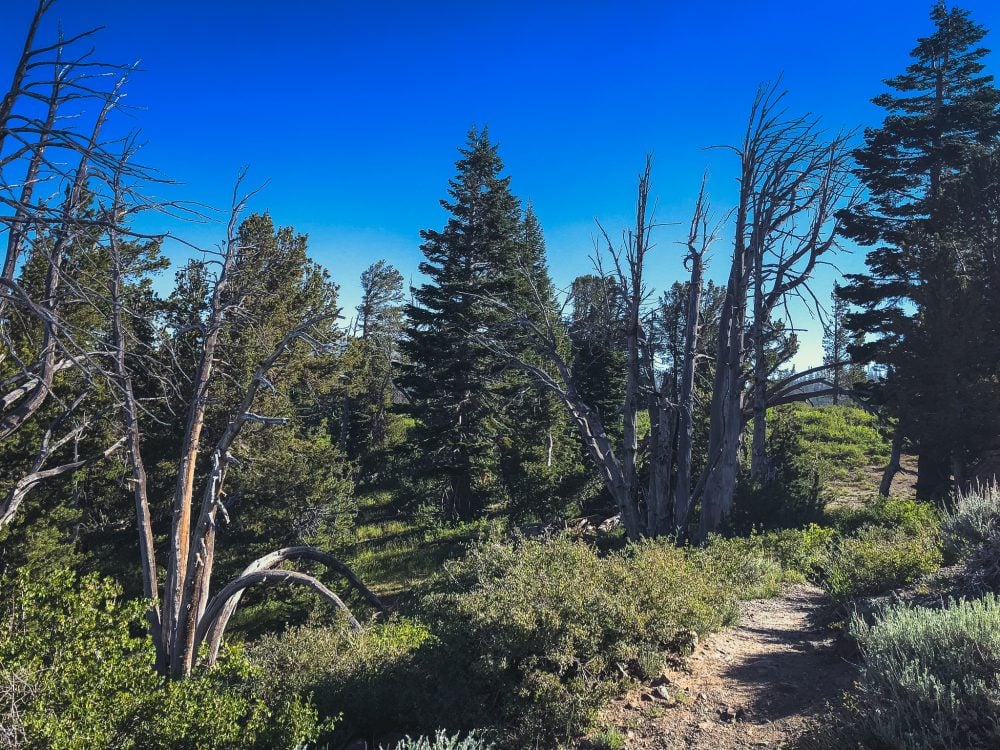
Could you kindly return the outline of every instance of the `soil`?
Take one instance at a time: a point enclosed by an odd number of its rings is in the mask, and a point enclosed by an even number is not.
[[[837,653],[834,634],[818,622],[829,600],[821,589],[807,585],[788,586],[778,598],[745,602],[740,625],[709,636],[680,668],[666,670],[661,677],[614,702],[602,715],[598,727],[616,727],[625,737],[627,750],[734,750],[746,748],[780,748],[794,742],[827,707],[836,703],[853,682],[857,667]]]

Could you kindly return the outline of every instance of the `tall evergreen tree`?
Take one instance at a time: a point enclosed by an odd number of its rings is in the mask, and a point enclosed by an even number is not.
[[[503,168],[496,146],[489,141],[487,130],[471,129],[457,165],[457,174],[449,183],[449,198],[440,202],[450,215],[444,230],[422,230],[424,261],[419,268],[430,280],[413,290],[414,302],[405,309],[409,322],[402,347],[408,361],[400,379],[418,423],[414,436],[424,475],[441,483],[441,509],[446,518],[471,518],[482,507],[487,483],[495,473],[496,424],[492,418],[493,390],[499,365],[480,341],[480,333],[497,323],[497,307],[487,300],[509,300],[516,290],[511,283],[511,266],[519,257],[520,206],[509,187],[509,177],[500,176]]]
[[[605,428],[618,437],[621,432],[621,407],[625,393],[625,344],[622,317],[622,303],[618,284],[610,276],[584,275],[574,279],[571,290],[573,307],[569,323],[569,335],[572,346],[572,373],[574,381],[584,400],[599,412]]]
[[[367,268],[361,275],[362,300],[358,306],[353,338],[349,342],[344,358],[350,381],[341,403],[339,442],[343,451],[361,464],[362,476],[371,479],[374,472],[373,459],[386,445],[390,437],[394,388],[394,364],[397,360],[403,322],[403,276],[397,269],[382,259]]]
[[[539,518],[564,511],[580,492],[588,477],[581,460],[580,444],[563,405],[553,393],[522,369],[513,369],[504,373],[497,386],[498,453],[499,475],[513,512],[517,515]],[[563,328],[546,262],[544,237],[537,218],[529,204],[521,222],[516,263],[510,268],[508,300],[511,309],[525,313],[535,325],[545,326],[548,321],[557,327],[565,353],[569,353],[569,341]],[[551,367],[535,354],[517,328],[522,323],[511,321],[513,329],[505,334],[503,325],[497,329],[500,336],[508,339],[507,348],[519,350],[519,355],[544,369]]]
[[[851,330],[847,321],[849,306],[845,299],[839,295],[835,289],[832,296],[829,318],[823,325],[823,364],[828,366],[834,388],[833,404],[838,405],[842,397],[842,391],[849,390],[857,383],[862,382],[865,378],[864,366],[850,363],[850,347],[862,344],[863,340],[856,332]]]
[[[948,7],[942,0],[932,10],[933,34],[919,39],[906,72],[885,82],[892,90],[872,100],[888,112],[881,127],[865,130],[865,144],[854,153],[859,166],[856,173],[870,193],[867,201],[841,216],[844,235],[873,248],[867,255],[868,273],[850,275],[840,295],[861,309],[848,322],[866,338],[851,348],[856,361],[876,363],[888,371],[885,393],[887,410],[900,418],[900,428],[918,450],[918,494],[936,498],[948,490],[949,475],[955,475],[954,458],[937,437],[952,431],[948,423],[957,418],[957,410],[940,401],[959,387],[956,365],[948,362],[958,331],[943,322],[956,314],[949,289],[954,290],[954,281],[945,279],[958,271],[957,257],[941,253],[935,238],[942,229],[942,184],[969,165],[983,145],[991,143],[1000,132],[1000,93],[984,70],[985,48],[979,46],[987,31],[969,18],[969,11]]]

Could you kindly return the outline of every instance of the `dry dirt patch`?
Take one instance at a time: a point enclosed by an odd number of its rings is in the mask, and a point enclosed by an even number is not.
[[[828,600],[822,590],[812,586],[789,586],[780,597],[744,603],[740,626],[714,634],[699,645],[682,670],[667,670],[659,680],[616,701],[603,715],[600,725],[618,727],[626,736],[629,750],[678,750],[685,747],[703,750],[732,750],[757,747],[779,748],[800,736],[814,717],[849,688],[856,672],[853,664],[836,654],[833,635],[818,624],[818,617]]]

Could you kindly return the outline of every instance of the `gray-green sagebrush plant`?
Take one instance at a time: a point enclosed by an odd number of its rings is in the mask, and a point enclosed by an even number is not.
[[[963,557],[1000,535],[1000,492],[995,485],[982,485],[958,496],[952,508],[943,514],[942,529],[947,551],[956,558]]]
[[[433,737],[406,738],[396,746],[396,750],[491,750],[494,746],[486,742],[479,733],[474,731],[463,737],[460,733],[449,735],[445,730],[439,729]]]
[[[871,735],[891,747],[903,750],[930,750],[934,748],[983,748],[1000,746],[1000,600],[991,594],[978,601],[954,601],[942,609],[927,609],[898,606],[887,609],[871,626],[858,616],[850,623],[864,658],[859,685],[861,695],[857,703],[861,726]]]

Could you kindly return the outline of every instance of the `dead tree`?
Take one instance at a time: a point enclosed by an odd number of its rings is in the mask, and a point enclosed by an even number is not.
[[[130,66],[110,65],[91,59],[91,52],[78,50],[98,29],[91,30],[47,45],[38,42],[39,30],[54,0],[41,0],[37,5],[9,86],[0,101],[0,235],[6,244],[0,278],[0,338],[4,346],[0,359],[5,391],[0,397],[0,441],[10,437],[25,425],[45,418],[43,411],[59,388],[58,379],[72,376],[85,386],[101,375],[92,365],[91,352],[68,323],[65,299],[74,269],[67,268],[69,248],[102,222],[85,215],[93,173],[110,169],[114,163],[102,134],[109,115],[118,107]],[[80,441],[86,423],[72,421],[80,402],[73,396],[50,421],[36,457],[7,492],[0,518],[0,528],[12,522],[25,495],[51,477],[64,476],[115,450],[117,443],[87,459],[72,458],[57,465],[60,448]],[[16,274],[30,253],[45,259],[45,276],[41,289],[26,289]]]
[[[774,315],[792,296],[811,297],[807,282],[823,256],[837,249],[835,212],[854,201],[856,193],[850,180],[848,137],[842,134],[826,141],[814,117],[789,118],[781,108],[783,96],[774,85],[759,89],[742,144],[731,149],[740,157],[740,198],[735,214],[734,247],[719,335],[706,472],[701,481],[701,536],[716,530],[731,508],[739,472],[739,453],[748,405],[753,419],[751,474],[758,481],[767,475],[766,410],[778,402],[769,398],[770,381],[777,367],[767,348]]]
[[[626,363],[626,388],[621,410],[623,418],[623,440],[617,450],[606,430],[600,412],[587,403],[574,380],[572,369],[560,346],[562,320],[535,288],[536,311],[512,310],[497,298],[486,301],[503,309],[516,335],[484,336],[485,345],[513,365],[527,371],[561,400],[577,427],[586,450],[618,510],[628,537],[633,540],[646,536],[675,535],[675,493],[680,485],[677,472],[690,472],[693,431],[694,370],[699,356],[699,311],[705,255],[716,234],[708,228],[708,206],[703,184],[689,233],[687,259],[692,273],[688,304],[697,312],[686,328],[686,346],[679,390],[657,367],[655,346],[650,334],[651,322],[645,306],[648,294],[644,278],[650,244],[650,230],[655,227],[649,202],[652,161],[649,157],[638,180],[635,227],[625,231],[622,243],[617,247],[603,228],[604,254],[611,259],[613,270],[605,274],[598,254],[598,273],[616,285],[615,297],[622,309],[615,323],[624,327]],[[648,411],[651,429],[645,452],[638,437],[637,418],[640,410]],[[675,462],[679,432],[684,455]],[[644,467],[649,475],[645,488],[638,480]],[[503,342],[517,340],[517,348]],[[523,276],[531,283],[527,270]],[[524,356],[529,350],[535,357]]]
[[[690,276],[684,338],[684,351],[677,405],[677,419],[676,484],[673,497],[674,533],[679,537],[683,537],[686,531],[692,507],[692,470],[694,436],[695,378],[700,349],[702,296],[704,267],[708,250],[716,238],[718,228],[709,229],[709,210],[703,181],[688,235],[686,261],[690,268]]]
[[[240,302],[231,287],[242,248],[236,228],[249,196],[239,197],[235,192],[225,239],[217,255],[218,273],[212,283],[207,315],[201,326],[198,359],[179,457],[163,597],[156,590],[157,566],[152,551],[152,530],[141,446],[141,424],[132,386],[133,373],[126,360],[127,346],[121,319],[124,309],[120,293],[121,265],[114,262],[110,294],[114,316],[116,376],[122,396],[120,408],[127,441],[136,506],[144,584],[150,605],[150,621],[161,671],[174,678],[187,677],[192,670],[200,643],[209,636],[213,662],[226,626],[246,587],[270,579],[307,586],[338,607],[346,608],[340,599],[310,574],[276,569],[279,564],[289,560],[308,559],[323,563],[348,579],[379,610],[382,604],[346,567],[318,549],[302,548],[281,551],[261,560],[211,598],[212,578],[218,522],[228,517],[224,502],[225,479],[240,434],[249,423],[276,427],[288,423],[285,417],[259,414],[254,410],[262,389],[273,388],[270,381],[292,347],[302,342],[321,347],[314,338],[316,326],[337,316],[337,310],[308,318],[289,330],[260,362],[228,412],[224,429],[213,445],[204,445],[203,432],[221,358],[220,344],[226,329],[240,314]],[[120,259],[120,238],[113,229],[107,238],[113,257]],[[208,476],[200,477],[196,469],[208,459]],[[200,501],[196,501],[196,488],[201,485]],[[116,215],[122,215],[122,206],[116,206]]]
[[[282,425],[285,418],[256,413],[258,397],[292,348],[302,343],[322,347],[314,338],[316,324],[336,316],[336,311],[302,321],[283,336],[260,362],[230,407],[222,434],[209,446],[203,436],[207,410],[219,378],[220,336],[241,312],[229,289],[240,246],[235,227],[247,199],[234,199],[205,320],[201,321],[197,368],[178,465],[164,587],[160,589],[146,469],[142,451],[144,410],[135,393],[134,373],[150,359],[136,349],[129,331],[128,277],[136,274],[131,243],[144,238],[127,228],[132,214],[150,207],[132,185],[147,179],[147,172],[134,163],[131,140],[108,143],[102,134],[109,116],[119,107],[129,66],[105,65],[70,50],[93,34],[92,30],[47,46],[37,43],[39,29],[54,0],[40,0],[11,82],[0,103],[0,231],[6,246],[0,282],[0,339],[6,347],[0,355],[0,441],[42,417],[50,420],[37,452],[22,476],[2,495],[0,526],[11,522],[27,493],[49,478],[66,475],[123,447],[136,511],[144,594],[160,672],[176,678],[190,674],[201,639],[209,636],[215,652],[242,591],[257,582],[279,580],[306,585],[334,604],[344,604],[312,575],[278,568],[283,562],[308,558],[340,573],[377,608],[381,603],[343,565],[316,549],[281,550],[210,597],[218,517],[226,518],[224,484],[235,446],[247,424]],[[121,437],[91,457],[60,460],[60,449],[77,445],[90,429],[93,420],[77,417],[99,378],[109,387]],[[75,243],[99,243],[109,262],[108,278],[94,279],[72,265]],[[103,315],[109,330],[76,329],[68,305],[91,305]],[[39,289],[24,286],[17,274],[28,256],[42,263],[45,277]],[[70,399],[58,380],[71,374],[77,387]],[[15,327],[21,339],[15,347],[12,331]]]

